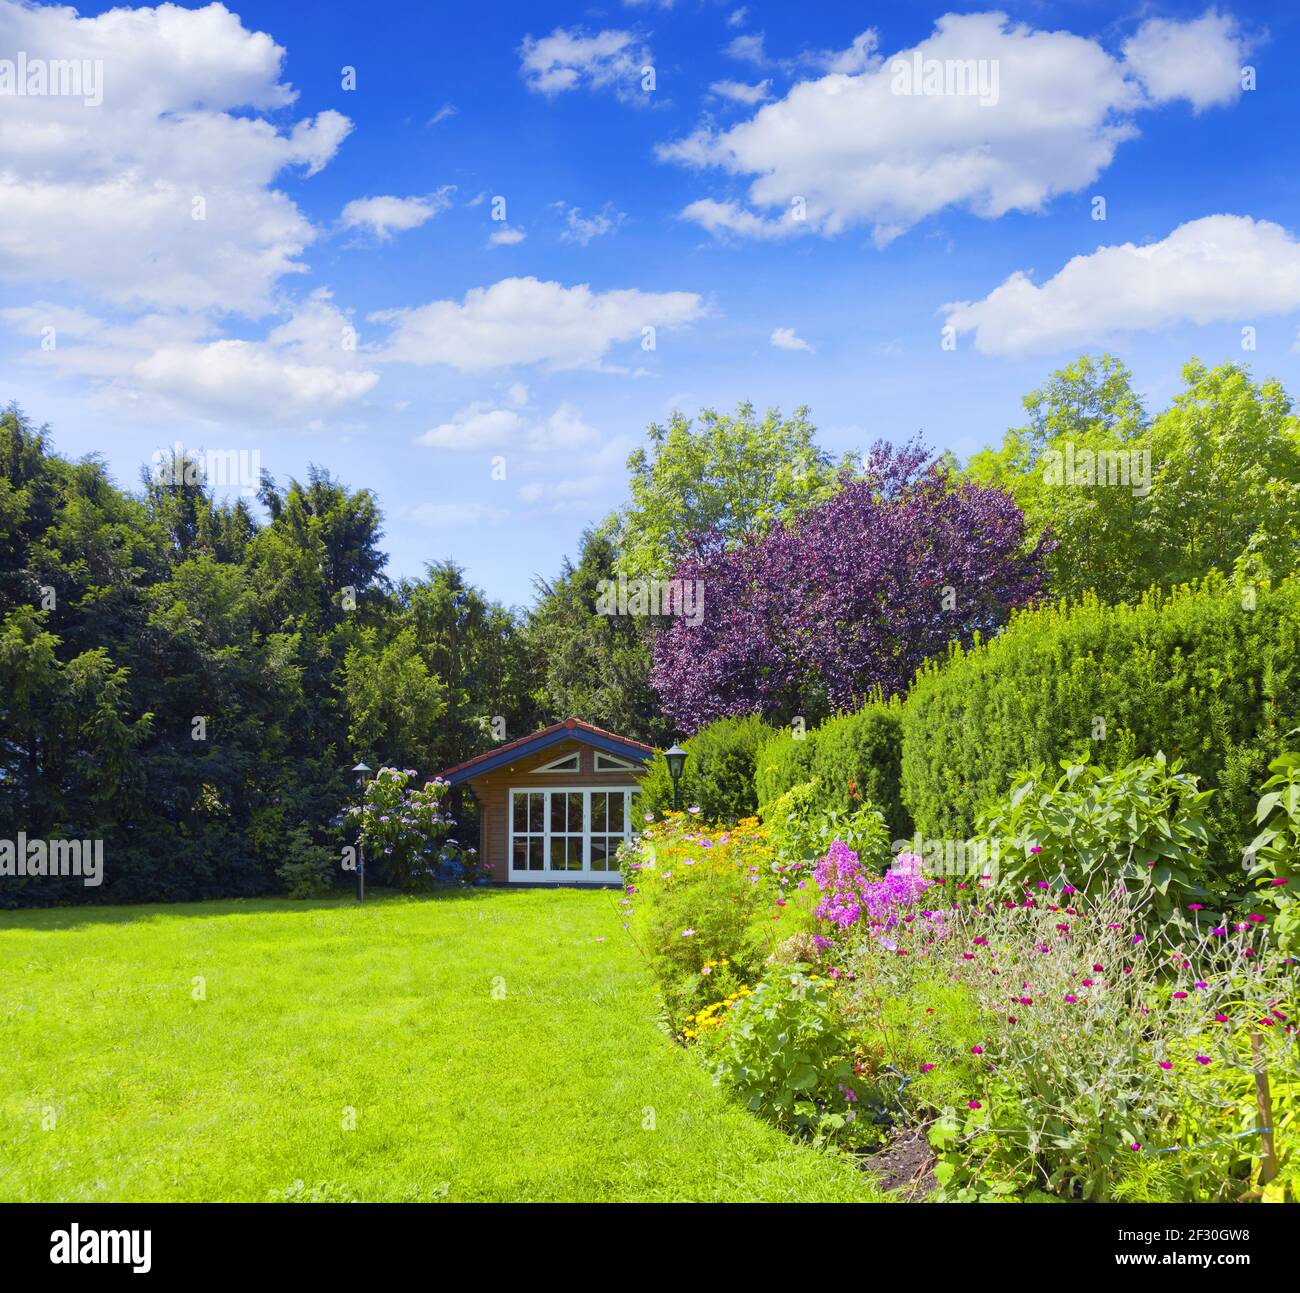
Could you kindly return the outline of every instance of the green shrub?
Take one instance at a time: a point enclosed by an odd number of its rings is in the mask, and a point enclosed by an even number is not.
[[[773,733],[760,746],[756,762],[755,780],[759,806],[768,804],[797,784],[816,778],[818,785],[818,806],[826,810],[851,811],[866,799],[881,809],[893,840],[909,837],[912,825],[900,797],[901,725],[902,705],[897,701],[870,701],[856,712],[832,717],[818,727],[800,736],[785,730]]]
[[[756,796],[759,807],[770,804],[795,786],[813,780],[812,764],[815,746],[815,728],[812,733],[802,731],[797,734],[787,728],[781,728],[768,734],[761,743],[756,754],[755,778]]]
[[[332,892],[337,871],[335,858],[329,849],[313,844],[306,827],[298,826],[289,830],[283,844],[283,856],[276,873],[282,881],[288,897],[304,899],[324,896]]]
[[[1257,807],[1256,824],[1263,828],[1249,846],[1247,860],[1252,865],[1251,874],[1260,887],[1254,904],[1257,910],[1274,918],[1274,934],[1281,950],[1290,954],[1300,951],[1300,838],[1300,752],[1286,751],[1268,766],[1274,775],[1262,785],[1265,792]]]
[[[1087,763],[1069,764],[1059,779],[1048,778],[1041,767],[1019,774],[1005,800],[980,817],[976,833],[997,861],[992,870],[998,890],[1014,901],[1042,886],[1055,894],[1074,890],[1086,894],[1114,890],[1118,882],[1155,922],[1185,926],[1192,922],[1188,903],[1223,911],[1241,898],[1244,878],[1239,867],[1223,867],[1216,873],[1210,866],[1204,815],[1214,792],[1197,790],[1197,781],[1159,754],[1110,773]]]
[[[675,1034],[686,1035],[693,1014],[719,998],[720,966],[727,964],[729,984],[754,984],[762,974],[764,962],[789,923],[773,919],[785,909],[776,905],[780,882],[772,871],[775,854],[755,819],[744,820],[739,826],[710,831],[685,814],[672,814],[666,820],[650,822],[638,838],[619,853],[626,893],[622,901],[628,930],[648,963],[663,996],[667,1021]]]
[[[1210,835],[1234,856],[1249,839],[1255,788],[1300,711],[1300,578],[1293,576],[1275,585],[1242,585],[1217,575],[1167,593],[1152,591],[1137,605],[1104,606],[1094,598],[1016,614],[999,637],[922,667],[902,711],[902,797],[923,835],[946,838],[968,837],[979,811],[1004,794],[1016,771],[1090,751],[1093,762],[1112,769],[1161,750],[1218,792],[1208,809]]]
[[[774,971],[736,1004],[725,1029],[715,1069],[718,1081],[734,1090],[749,1108],[789,1131],[800,1130],[822,1141],[871,1139],[870,1124],[859,1123],[855,1106],[858,1102],[850,1054],[851,1046],[831,982],[796,968]]]
[[[721,719],[707,725],[681,744],[688,754],[680,785],[680,808],[700,807],[703,822],[731,822],[756,813],[755,760],[758,747],[771,730],[758,716]],[[641,804],[644,810],[657,816],[673,808],[673,788],[663,753],[658,751],[649,764],[641,786]]]
[[[869,800],[860,798],[848,809],[821,807],[818,782],[814,780],[796,785],[762,809],[763,825],[778,856],[787,864],[806,864],[825,855],[835,839],[842,841],[871,869],[883,869],[889,864],[891,840],[883,815]]]

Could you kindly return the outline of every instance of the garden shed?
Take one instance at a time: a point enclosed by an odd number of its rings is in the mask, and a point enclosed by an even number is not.
[[[571,717],[525,737],[510,741],[439,774],[454,787],[469,786],[480,806],[480,855],[496,883],[616,884],[619,880],[616,858],[618,846],[633,833],[639,784],[654,747],[607,731]]]

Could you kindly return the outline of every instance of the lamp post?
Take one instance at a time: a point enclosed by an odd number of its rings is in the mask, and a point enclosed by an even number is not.
[[[359,833],[358,840],[357,881],[357,897],[359,902],[364,903],[364,846]],[[351,770],[357,777],[361,805],[364,811],[366,776],[372,771],[364,762],[360,762]]]
[[[665,759],[672,782],[673,788],[673,805],[674,811],[679,810],[679,785],[687,755],[685,751],[675,744],[665,753]]]

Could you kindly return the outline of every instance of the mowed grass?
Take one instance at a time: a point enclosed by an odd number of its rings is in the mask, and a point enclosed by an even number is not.
[[[793,1142],[731,1101],[688,1054],[670,1043],[655,1026],[655,995],[608,892],[478,890],[422,899],[380,897],[359,908],[348,898],[309,903],[280,900],[0,913],[0,1200],[264,1200],[276,1196],[369,1200],[861,1200],[879,1196],[849,1160]],[[198,976],[207,999],[195,1000]]]

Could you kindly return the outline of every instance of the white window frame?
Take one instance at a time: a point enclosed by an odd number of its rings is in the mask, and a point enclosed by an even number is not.
[[[618,784],[605,786],[547,786],[544,790],[534,786],[510,786],[508,794],[507,812],[508,832],[506,864],[509,883],[584,883],[606,884],[619,882],[618,870],[591,871],[591,794],[623,792],[624,798],[624,839],[633,838],[632,800],[640,791],[640,786]],[[581,870],[551,870],[551,811],[550,794],[583,794],[583,866]],[[542,871],[521,871],[514,868],[514,842],[516,838],[514,805],[516,795],[541,794],[548,796],[544,803],[544,866]],[[595,833],[610,836],[617,832],[607,831]],[[518,836],[528,836],[536,833],[523,831]]]
[[[633,763],[605,753],[601,751],[596,751],[594,757],[594,771],[599,772],[636,771],[638,766]]]
[[[532,770],[532,774],[543,773],[569,773],[578,772],[581,766],[580,751],[575,750],[548,763]],[[569,763],[573,760],[573,766],[563,766]]]

